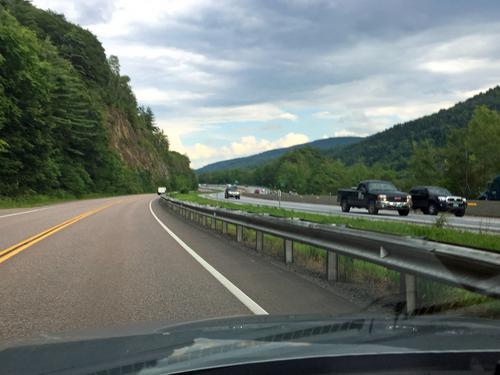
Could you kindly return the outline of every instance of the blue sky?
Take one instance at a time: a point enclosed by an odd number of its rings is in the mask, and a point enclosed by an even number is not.
[[[273,0],[185,0],[179,1],[157,0],[33,0],[36,6],[65,14],[68,19],[92,31],[102,42],[108,55],[116,55],[120,58],[122,74],[129,75],[139,103],[153,107],[159,125],[169,137],[171,148],[189,155],[194,169],[215,161],[238,157],[326,137],[352,135],[364,136],[384,129],[392,125],[432,113],[494,86],[500,82],[500,2],[447,0],[436,1],[382,0]]]

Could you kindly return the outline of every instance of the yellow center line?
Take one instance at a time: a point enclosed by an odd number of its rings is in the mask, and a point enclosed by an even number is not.
[[[4,262],[22,251],[28,248],[44,239],[73,224],[87,217],[97,213],[101,211],[114,205],[123,202],[120,199],[119,201],[108,204],[86,212],[78,215],[52,227],[35,235],[16,244],[4,250],[0,251],[0,264]]]

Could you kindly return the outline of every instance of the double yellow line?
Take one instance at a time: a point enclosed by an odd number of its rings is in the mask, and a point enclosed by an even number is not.
[[[8,248],[0,251],[0,264],[11,258],[17,254],[37,243],[46,238],[71,225],[87,217],[97,213],[116,204],[122,201],[118,201],[97,208],[83,213],[63,222],[48,229],[31,237],[20,242],[19,243]]]

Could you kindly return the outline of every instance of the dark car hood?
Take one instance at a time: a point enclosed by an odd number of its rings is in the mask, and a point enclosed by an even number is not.
[[[410,194],[403,192],[399,191],[395,191],[377,190],[372,190],[371,193],[376,194],[385,194],[385,195],[393,197],[398,196],[407,198],[406,197]]]
[[[466,320],[437,316],[420,317],[407,320],[392,318],[365,316],[343,318],[328,316],[252,316],[209,320],[176,325],[139,334],[81,340],[77,337],[65,340],[56,337],[35,343],[7,348],[0,351],[0,362],[4,373],[28,374],[37,373],[66,374],[83,374],[119,368],[124,372],[151,374],[160,374],[236,364],[309,357],[393,353],[406,353],[424,351],[473,350],[488,351],[500,349],[500,323],[489,320]]]

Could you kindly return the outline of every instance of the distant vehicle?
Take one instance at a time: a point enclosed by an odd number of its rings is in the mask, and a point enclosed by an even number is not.
[[[376,180],[361,181],[357,188],[347,189],[339,189],[337,196],[337,200],[340,204],[343,212],[349,212],[351,207],[362,208],[366,208],[370,214],[378,214],[379,209],[397,210],[400,216],[408,216],[411,206],[411,196],[404,192],[399,191],[392,183],[386,181]]]
[[[240,192],[237,187],[238,186],[232,185],[230,185],[226,187],[225,192],[225,199],[231,198],[240,199]]]
[[[260,190],[259,189],[255,189],[254,192],[254,194],[260,194]]]
[[[487,190],[480,194],[478,198],[476,199],[481,200],[500,200],[500,176],[498,176],[494,178],[492,182],[488,184]]]
[[[424,214],[433,215],[437,215],[438,212],[450,212],[459,217],[464,216],[467,205],[467,200],[463,197],[453,195],[445,188],[433,186],[419,186],[411,188],[410,192],[412,200],[412,209],[420,209]]]
[[[167,191],[166,187],[158,187],[157,192],[158,196],[159,195],[166,193],[166,189]]]

